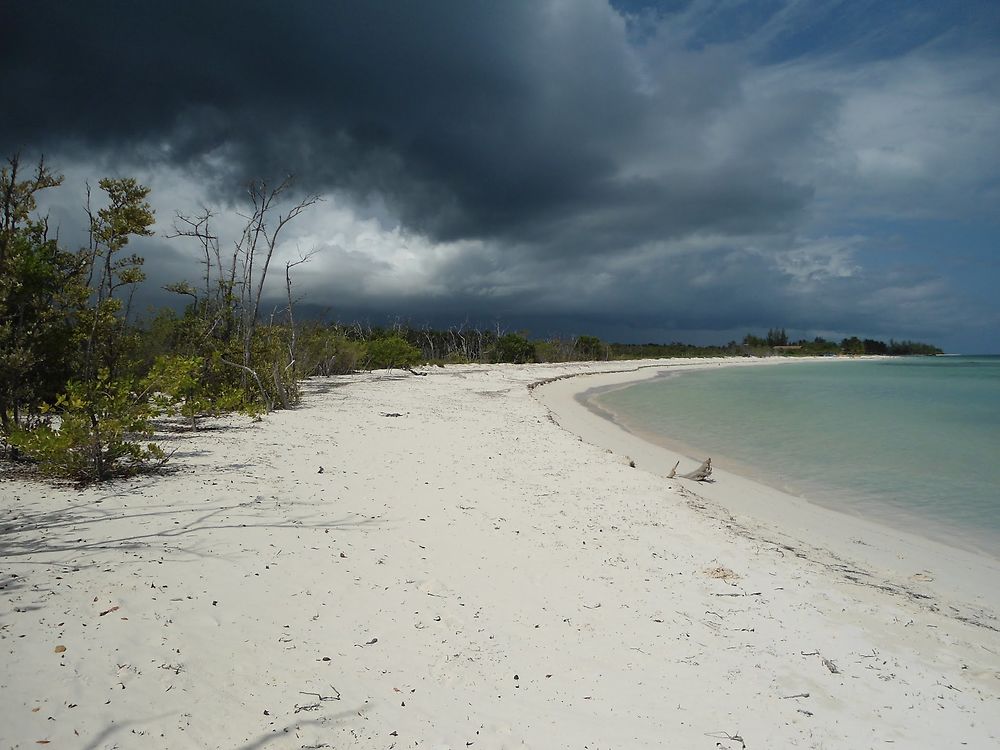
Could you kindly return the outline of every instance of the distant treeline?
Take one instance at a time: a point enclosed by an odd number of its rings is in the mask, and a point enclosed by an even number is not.
[[[772,328],[764,338],[749,334],[743,338],[742,346],[756,352],[771,351],[787,354],[798,354],[811,356],[830,354],[903,356],[918,355],[936,355],[944,353],[941,349],[933,345],[907,340],[886,342],[867,338],[863,340],[856,336],[843,339],[839,342],[827,340],[821,337],[791,341],[783,328]],[[733,341],[729,346],[736,346]]]
[[[436,329],[397,322],[385,328],[363,324],[311,324],[303,329],[300,346],[307,347],[310,341],[317,345],[309,357],[319,372],[346,372],[348,365],[364,367],[371,361],[366,351],[376,342],[394,340],[407,345],[409,354],[406,361],[410,364],[500,363],[557,362],[689,357],[762,356],[882,355],[895,356],[941,354],[942,350],[932,345],[909,341],[882,341],[852,337],[837,342],[819,338],[790,341],[783,329],[772,329],[764,338],[749,334],[740,342],[732,341],[726,344],[701,346],[679,342],[665,343],[610,343],[589,335],[532,339],[527,332],[506,332],[500,324],[490,329],[464,326]],[[354,357],[343,358],[343,344],[333,344],[340,341],[349,342],[356,347]],[[341,357],[323,357],[322,342]]]

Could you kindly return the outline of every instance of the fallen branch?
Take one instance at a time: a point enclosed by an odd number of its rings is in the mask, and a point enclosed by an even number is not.
[[[687,474],[680,475],[681,478],[690,479],[697,481],[706,481],[712,472],[711,458],[708,458],[695,470]]]

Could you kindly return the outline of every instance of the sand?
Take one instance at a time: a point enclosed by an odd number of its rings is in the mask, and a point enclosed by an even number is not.
[[[1000,737],[1000,635],[996,612],[1000,567],[995,559],[911,537],[811,505],[717,468],[713,484],[663,479],[673,456],[589,412],[574,397],[585,390],[658,373],[663,363],[611,364],[431,367],[426,377],[381,372],[310,381],[302,408],[270,415],[258,423],[231,417],[200,433],[170,433],[174,472],[80,491],[4,478],[0,492],[0,747],[129,748],[740,748],[995,747]],[[544,379],[614,369],[631,372],[564,379],[529,391],[528,385]]]

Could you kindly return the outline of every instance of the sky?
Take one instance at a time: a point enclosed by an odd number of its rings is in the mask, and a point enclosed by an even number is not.
[[[721,343],[782,326],[794,337],[918,338],[963,353],[1000,352],[1000,7],[996,0],[759,0],[616,0],[429,0],[425,2],[215,1],[134,2],[7,2],[0,62],[0,151],[30,160],[41,154],[66,180],[42,202],[65,245],[82,244],[84,186],[106,176],[133,176],[151,188],[157,235],[133,242],[149,273],[140,297],[146,305],[179,304],[162,286],[200,275],[197,246],[169,235],[176,216],[212,206],[225,245],[237,238],[249,180],[294,177],[294,196],[319,195],[323,200],[285,228],[276,264],[314,253],[292,278],[301,310],[346,321],[500,326],[537,336],[593,334],[612,341]],[[267,286],[276,303],[284,291],[279,272]]]

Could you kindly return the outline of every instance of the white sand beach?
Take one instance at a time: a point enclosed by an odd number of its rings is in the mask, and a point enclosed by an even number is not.
[[[653,376],[667,367],[719,366],[720,362],[666,362],[428,367],[426,377],[380,372],[309,381],[303,406],[257,421],[230,417],[199,433],[172,432],[173,472],[80,491],[6,477],[0,484],[0,748],[538,748],[987,748],[1000,746],[1000,562],[817,507],[716,466],[713,484],[663,478],[677,458],[589,411],[574,398],[588,389]],[[582,374],[532,389],[533,382]]]

